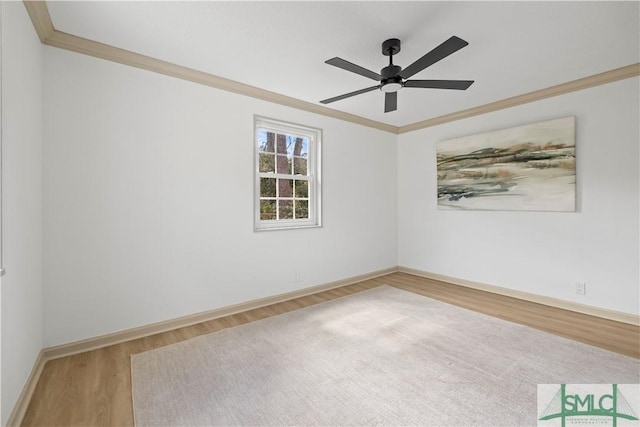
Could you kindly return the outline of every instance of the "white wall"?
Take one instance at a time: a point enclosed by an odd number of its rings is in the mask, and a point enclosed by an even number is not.
[[[6,422],[42,347],[43,329],[42,270],[42,142],[43,138],[42,81],[43,77],[42,48],[22,2],[3,2],[2,31],[2,62],[3,202],[3,252],[6,274],[2,279],[1,297],[2,311],[2,426]]]
[[[398,144],[398,231],[399,265],[440,274],[634,314],[639,313],[639,106],[639,78],[633,78],[435,127],[400,135]],[[436,209],[436,141],[570,115],[576,115],[577,187],[578,213],[448,211]],[[586,282],[587,295],[575,295],[575,282]]]
[[[70,342],[399,265],[630,313],[638,313],[638,79],[630,79],[404,135],[394,135],[57,49],[45,48],[45,219],[45,347]],[[569,115],[577,116],[578,174],[578,213],[437,211],[435,199],[435,144],[438,140]],[[252,221],[252,120],[255,113],[324,129],[324,228],[254,233]],[[587,296],[574,295],[574,282],[587,282]],[[301,272],[302,283],[293,282],[295,271]],[[281,249],[290,250],[287,257],[274,256]]]
[[[45,202],[45,346],[65,343],[371,272],[397,265],[396,207],[396,139],[395,135],[65,51],[45,47]],[[323,228],[254,233],[253,227],[253,114],[290,121],[323,129]],[[301,283],[293,283],[295,270],[301,273]]]
[[[2,414],[3,414],[2,407],[2,277],[4,274],[4,268],[1,261],[2,257],[1,254],[2,249],[1,245],[2,239],[2,219],[0,214],[0,425],[4,425]],[[2,86],[0,83],[0,212],[2,209],[2,155],[1,151],[2,141],[2,136],[1,132],[2,126]],[[2,39],[3,27],[2,23],[3,9],[3,3],[0,2],[0,82],[2,78]]]
[[[2,2],[3,235],[5,276],[1,285],[1,420],[4,425],[42,347],[74,341],[399,265],[636,314],[638,314],[639,248],[639,84],[636,78],[399,136],[390,134],[40,45],[22,2]],[[438,140],[569,115],[577,116],[578,172],[578,213],[437,211],[435,197],[435,144]],[[324,228],[253,233],[252,120],[255,113],[324,129]],[[587,282],[587,296],[579,297],[573,293],[575,281]],[[301,284],[293,281],[295,271],[301,272]],[[281,250],[289,251],[287,257],[274,256]],[[43,264],[46,281],[43,302]]]

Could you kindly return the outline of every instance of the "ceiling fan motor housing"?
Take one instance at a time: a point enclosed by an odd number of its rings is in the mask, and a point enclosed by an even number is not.
[[[384,92],[395,92],[403,87],[403,79],[398,75],[402,69],[400,66],[390,65],[381,70],[382,79],[380,89]]]
[[[382,80],[383,84],[387,79],[392,79],[396,77],[400,78],[399,75],[402,69],[402,67],[394,65],[390,65],[386,67],[384,67],[381,71]]]

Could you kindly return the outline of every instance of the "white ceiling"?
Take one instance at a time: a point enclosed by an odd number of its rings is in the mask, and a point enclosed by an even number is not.
[[[398,95],[398,111],[383,113],[384,95],[378,90],[327,105],[331,108],[395,126],[402,126],[552,86],[620,67],[640,62],[640,2],[622,2],[367,2],[291,2],[178,2],[48,1],[48,5],[54,26],[58,30],[209,73],[313,103],[328,98],[374,85],[373,80],[324,64],[325,60],[337,56],[376,72],[387,65],[388,58],[381,54],[381,43],[388,38],[401,38],[403,50],[393,58],[395,63],[405,67],[452,35],[463,38],[469,45],[411,78],[416,79],[469,79],[476,81],[467,91],[403,88]]]

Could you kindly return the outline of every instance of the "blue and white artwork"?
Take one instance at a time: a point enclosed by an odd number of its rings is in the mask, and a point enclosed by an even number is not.
[[[442,141],[437,144],[437,187],[439,209],[475,210],[575,211],[576,176],[575,139],[575,117],[567,117],[506,129]]]

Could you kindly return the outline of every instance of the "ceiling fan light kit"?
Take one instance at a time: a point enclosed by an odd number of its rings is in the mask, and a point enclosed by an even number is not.
[[[396,92],[404,86],[401,82],[388,82],[386,83],[385,83],[380,86],[380,90],[386,93],[395,92]]]
[[[328,64],[380,82],[381,84],[320,101],[323,105],[379,89],[385,93],[385,113],[397,110],[397,92],[404,87],[409,88],[421,88],[444,89],[465,90],[475,81],[469,80],[407,80],[412,76],[466,46],[467,42],[456,36],[453,36],[426,54],[404,69],[399,66],[393,64],[393,56],[401,51],[401,40],[393,38],[382,42],[382,54],[389,57],[389,65],[383,68],[379,74],[340,58],[336,57],[324,62]]]

